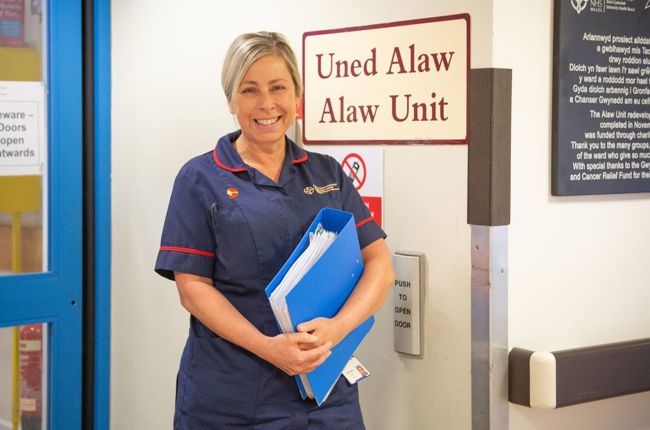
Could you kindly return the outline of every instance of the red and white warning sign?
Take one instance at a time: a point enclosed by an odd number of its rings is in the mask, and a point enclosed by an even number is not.
[[[350,153],[345,156],[342,161],[339,161],[345,173],[352,182],[357,190],[361,189],[365,183],[367,171],[365,162],[359,154],[355,153]]]
[[[341,165],[344,172],[359,192],[364,202],[369,209],[371,214],[379,226],[382,226],[383,177],[383,148],[376,146],[309,146],[311,150],[329,155],[336,159]]]

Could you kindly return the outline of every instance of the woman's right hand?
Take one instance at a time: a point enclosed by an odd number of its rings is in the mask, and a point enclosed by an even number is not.
[[[284,333],[271,337],[267,337],[265,343],[261,357],[291,376],[299,374],[304,374],[312,371],[324,362],[331,354],[331,342],[328,342],[315,348],[305,350],[301,349],[301,344],[309,344],[315,342],[314,336],[308,333]]]

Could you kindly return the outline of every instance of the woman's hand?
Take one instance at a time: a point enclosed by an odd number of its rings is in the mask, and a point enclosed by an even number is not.
[[[320,317],[300,324],[297,327],[298,332],[303,333],[308,333],[312,335],[312,340],[301,344],[302,349],[309,349],[316,348],[324,344],[329,343],[333,346],[337,345],[345,336],[347,334],[340,323],[334,319]]]
[[[316,340],[313,335],[306,333],[285,333],[271,337],[267,337],[264,346],[263,353],[258,355],[291,376],[299,374],[304,374],[312,371],[324,362],[331,354],[330,350],[332,345],[330,342],[321,343],[316,347],[306,348],[300,347],[303,345],[311,345],[315,344]]]
[[[302,344],[314,345],[315,337],[307,333],[290,333],[269,337],[263,334],[234,307],[220,291],[213,287],[211,279],[175,272],[176,283],[183,306],[214,332],[223,338],[240,346],[274,365],[290,375],[303,374],[311,371],[324,362],[330,354],[331,343],[322,342],[315,348],[301,348]]]

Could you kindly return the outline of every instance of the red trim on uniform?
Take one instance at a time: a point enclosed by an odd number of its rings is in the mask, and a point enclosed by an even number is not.
[[[217,155],[216,148],[213,151],[213,159],[216,164],[221,168],[228,171],[235,172],[243,172],[247,170],[245,167],[239,168],[234,168],[227,166],[220,161]]]
[[[298,159],[296,159],[292,160],[292,164],[298,164],[304,162],[308,159],[308,156],[306,152],[304,155],[304,156]]]
[[[215,253],[206,251],[199,250],[188,248],[169,246],[161,246],[159,251],[170,251],[186,253],[202,255],[202,256],[215,257]]]
[[[373,217],[371,216],[362,220],[357,223],[356,224],[356,228],[358,228],[373,220]]]

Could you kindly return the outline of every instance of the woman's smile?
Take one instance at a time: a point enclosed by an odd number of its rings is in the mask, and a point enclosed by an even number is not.
[[[263,126],[268,126],[272,125],[276,123],[280,120],[281,116],[279,116],[275,117],[266,119],[255,119],[255,122]]]

